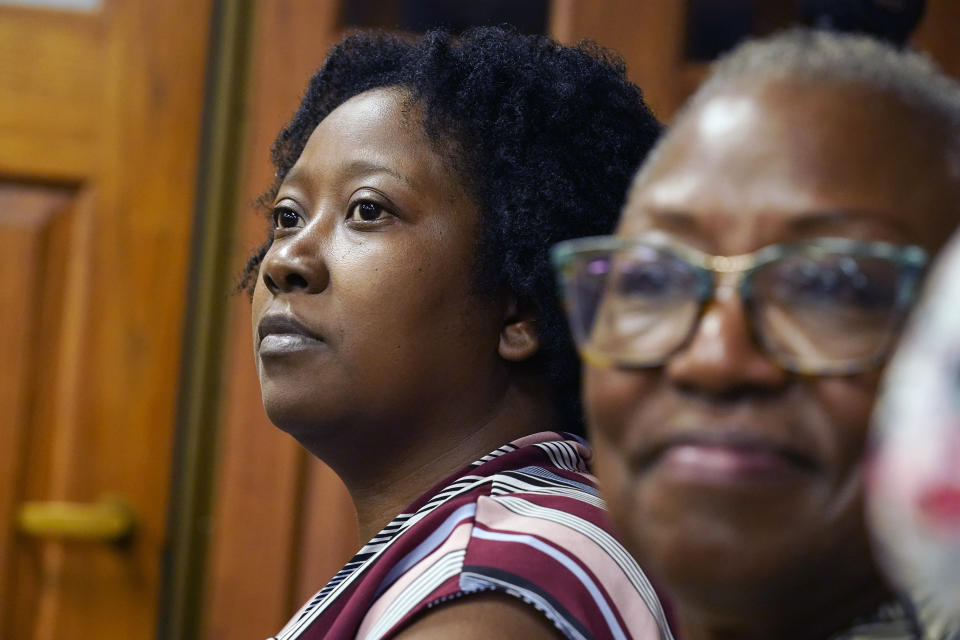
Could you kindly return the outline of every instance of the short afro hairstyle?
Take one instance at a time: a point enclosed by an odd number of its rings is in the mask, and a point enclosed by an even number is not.
[[[641,91],[627,79],[622,59],[588,41],[569,48],[543,36],[521,34],[508,27],[479,27],[457,35],[435,29],[418,38],[379,32],[362,32],[348,36],[332,49],[322,67],[315,73],[292,120],[280,132],[271,150],[276,180],[260,203],[271,204],[283,179],[296,162],[313,130],[331,111],[355,95],[380,87],[404,87],[423,113],[422,128],[436,150],[452,164],[472,194],[481,218],[476,257],[476,285],[479,293],[511,292],[535,316],[540,346],[536,355],[518,366],[530,367],[549,378],[560,420],[558,428],[583,434],[583,421],[579,389],[579,363],[563,317],[549,265],[548,247],[567,238],[612,233],[632,176],[660,134],[661,126],[643,102]],[[241,286],[252,289],[271,237],[248,260]]]

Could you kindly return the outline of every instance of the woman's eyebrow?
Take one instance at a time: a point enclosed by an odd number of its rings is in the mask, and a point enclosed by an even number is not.
[[[371,161],[365,160],[355,160],[347,166],[344,173],[350,177],[364,176],[379,173],[385,173],[403,182],[412,187],[416,186],[410,178],[391,167]]]
[[[700,230],[700,222],[697,216],[687,212],[678,210],[651,210],[646,214],[657,228],[678,232],[689,233],[694,233]]]
[[[367,160],[356,160],[344,167],[342,175],[348,178],[352,178],[381,173],[387,174],[412,187],[416,186],[409,177],[388,166]],[[309,170],[303,167],[295,166],[284,177],[281,187],[296,187],[301,186],[303,182],[310,180],[311,176]]]
[[[790,221],[789,226],[792,231],[803,234],[817,233],[832,230],[842,229],[846,227],[867,225],[875,227],[883,227],[907,238],[911,235],[908,228],[889,216],[876,211],[851,209],[842,209],[840,210],[816,211],[806,212]]]

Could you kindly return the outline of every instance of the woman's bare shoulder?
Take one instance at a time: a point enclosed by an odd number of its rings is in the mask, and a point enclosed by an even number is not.
[[[466,597],[427,611],[396,636],[395,640],[445,640],[451,638],[462,640],[476,640],[494,638],[522,638],[526,640],[556,640],[564,637],[546,617],[531,606],[514,597],[498,593],[486,593]]]

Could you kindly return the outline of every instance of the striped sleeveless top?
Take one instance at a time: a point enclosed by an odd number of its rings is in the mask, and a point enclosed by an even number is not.
[[[605,508],[588,468],[591,452],[586,442],[568,434],[542,432],[508,443],[459,471],[414,503],[365,545],[271,640],[316,640],[322,638],[378,640],[399,632],[415,615],[454,599],[492,590],[520,599],[542,613],[568,639],[673,639],[653,587],[636,563],[612,534]]]

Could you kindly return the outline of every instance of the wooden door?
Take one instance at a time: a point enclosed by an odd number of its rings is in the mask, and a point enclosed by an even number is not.
[[[0,638],[42,640],[55,638],[146,639],[155,635],[179,367],[208,41],[209,0],[103,0],[79,2],[80,10],[0,6]],[[53,500],[92,505],[105,496],[122,500],[135,513],[136,529],[123,545],[25,534],[16,522],[26,503],[46,509]]]

